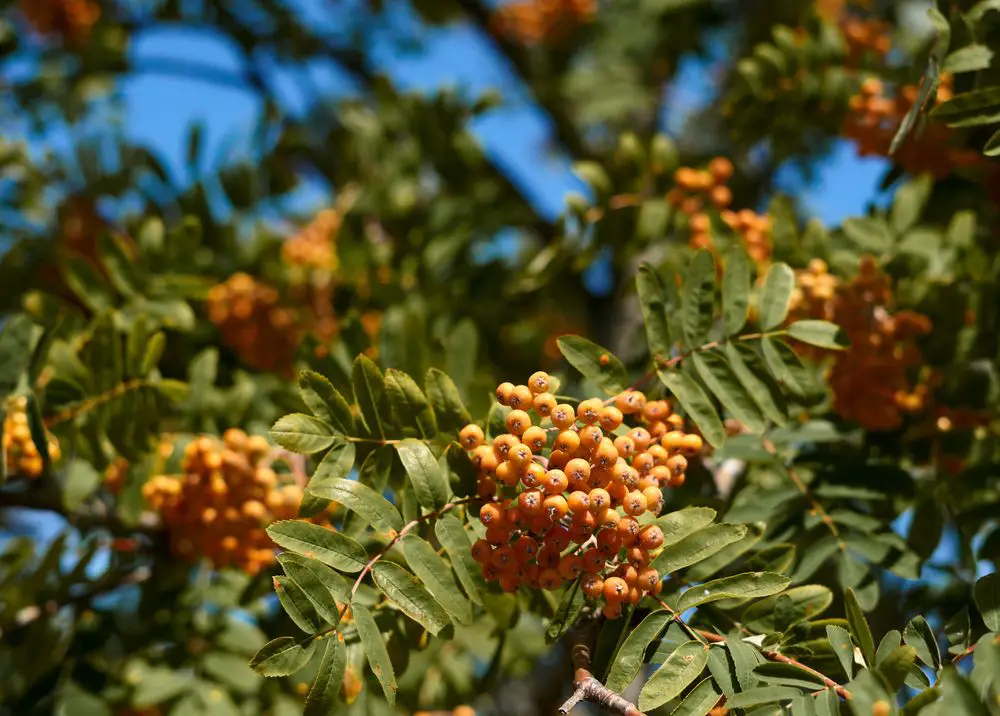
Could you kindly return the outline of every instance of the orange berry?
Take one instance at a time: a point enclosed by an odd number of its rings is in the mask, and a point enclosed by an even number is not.
[[[636,427],[629,432],[629,436],[632,440],[635,446],[637,452],[645,452],[651,442],[651,437],[648,431],[641,427]]]
[[[659,575],[655,569],[647,569],[639,573],[636,585],[639,589],[649,592],[656,588],[657,584],[661,581]]]
[[[505,422],[507,429],[512,435],[519,436],[525,432],[531,425],[531,420],[529,415],[525,411],[516,409],[508,413]]]
[[[549,375],[541,370],[532,374],[528,380],[528,386],[532,393],[536,395],[548,392],[551,386],[551,380]]]
[[[606,560],[604,556],[595,546],[584,551],[581,556],[584,571],[590,573],[597,573],[605,568]]]
[[[503,524],[488,527],[485,534],[485,539],[491,544],[495,546],[502,545],[508,541],[510,534],[510,527]]]
[[[509,402],[515,387],[511,382],[503,382],[496,388],[496,398],[499,403],[503,405],[509,405]]]
[[[497,480],[506,485],[511,486],[516,485],[520,479],[520,475],[518,469],[508,461],[504,461],[498,465],[495,471],[495,475]]]
[[[549,417],[555,409],[557,405],[555,397],[549,393],[541,393],[534,396],[532,404],[536,412],[543,417]]]
[[[617,462],[619,456],[612,441],[608,438],[602,438],[594,453],[594,463],[599,467],[606,470],[610,470]]]
[[[510,464],[519,470],[524,470],[532,460],[532,452],[530,447],[520,442],[518,445],[512,447],[508,453],[507,459]]]
[[[587,493],[580,491],[574,491],[568,495],[567,502],[569,511],[575,514],[580,514],[589,511],[589,497]]]
[[[604,437],[601,429],[595,425],[585,425],[579,432],[581,447],[587,450],[592,451],[596,448]]]
[[[556,525],[549,530],[545,536],[545,543],[553,548],[558,552],[568,547],[571,541],[569,530],[565,525]]]
[[[561,577],[567,580],[576,579],[584,570],[582,560],[579,555],[570,554],[562,557],[559,562],[558,571]]]
[[[565,472],[569,480],[585,483],[589,480],[591,473],[591,468],[590,464],[587,460],[580,458],[573,458],[565,465]]]
[[[597,547],[601,552],[607,556],[617,555],[621,548],[622,543],[621,536],[614,530],[601,530],[596,537]]]
[[[641,547],[647,551],[651,551],[656,549],[663,545],[665,538],[661,528],[656,525],[648,525],[642,528],[638,535],[638,542]]]
[[[576,420],[576,410],[570,404],[558,404],[552,411],[550,418],[553,424],[561,430],[566,430],[575,424]]]
[[[608,406],[603,406],[599,419],[599,423],[602,429],[609,433],[617,429],[623,423],[623,413],[615,406],[610,405]]]
[[[640,546],[634,546],[626,549],[626,561],[629,566],[638,571],[647,566],[650,558],[648,552]]]
[[[561,470],[555,469],[547,471],[542,480],[542,488],[546,495],[552,496],[556,495],[560,495],[568,489],[569,482],[566,474]]]
[[[589,510],[596,514],[600,513],[611,506],[611,497],[607,490],[600,488],[594,488],[588,493],[589,506]]]
[[[663,500],[661,489],[656,486],[650,486],[641,490],[641,494],[646,498],[647,506],[647,511],[655,513],[659,513],[662,506]]]
[[[519,439],[516,436],[508,434],[502,434],[493,439],[493,451],[499,462],[506,460],[509,450],[520,443]]]
[[[546,475],[546,470],[537,462],[531,461],[524,469],[520,477],[521,483],[528,488],[537,488],[541,487]]]
[[[646,452],[642,452],[635,456],[632,461],[632,467],[640,474],[645,474],[651,471],[655,465],[655,461],[654,456]]]
[[[481,539],[475,542],[472,547],[471,553],[475,561],[481,564],[485,564],[492,561],[493,548],[487,540]]]
[[[469,424],[462,429],[459,435],[460,443],[468,450],[474,450],[482,445],[484,438],[483,430],[477,425],[473,424]]]
[[[542,514],[544,510],[543,504],[544,498],[541,492],[537,490],[526,490],[518,496],[518,504],[525,514],[530,517]]]
[[[527,386],[521,385],[516,385],[512,392],[509,401],[509,406],[513,409],[528,410],[533,404],[533,394]]]
[[[610,601],[605,603],[602,614],[608,619],[613,620],[620,618],[623,610],[621,601]]]
[[[531,449],[533,453],[539,453],[545,448],[547,441],[547,432],[542,428],[538,426],[531,426],[521,436],[521,441]]]
[[[596,515],[596,522],[599,527],[616,527],[622,516],[613,508],[609,508],[604,510]]]
[[[599,598],[603,593],[604,580],[598,574],[588,573],[581,578],[581,589],[585,595],[591,598]]]
[[[577,409],[577,418],[584,423],[589,425],[598,422],[604,409],[603,403],[600,399],[592,398],[580,402]]]
[[[513,547],[520,562],[528,561],[537,555],[539,549],[538,542],[527,535],[523,535],[514,542]]]
[[[640,531],[640,526],[636,520],[631,516],[621,517],[617,527],[618,532],[621,537],[623,546],[630,546],[635,543],[638,538]]]
[[[579,433],[571,429],[560,432],[555,439],[553,446],[554,450],[562,451],[571,454],[575,452],[580,446],[581,441]]]
[[[631,390],[620,394],[615,397],[614,405],[625,415],[633,414],[641,411],[646,403],[646,399],[644,394],[638,391]]]
[[[628,458],[635,454],[636,448],[634,440],[627,436],[617,436],[613,443],[619,455],[624,458]]]
[[[514,549],[509,546],[503,546],[496,549],[493,553],[491,562],[499,569],[503,570],[509,566],[516,563],[517,559],[517,555]]]
[[[715,181],[721,183],[726,181],[732,177],[734,172],[734,166],[730,160],[724,157],[716,157],[709,162],[708,170]]]
[[[688,434],[684,436],[682,450],[686,455],[697,455],[703,450],[703,442],[700,436],[693,434]]]
[[[550,591],[554,591],[560,588],[565,581],[557,569],[550,568],[545,568],[539,573],[538,582],[540,588]]]
[[[624,580],[619,577],[610,577],[604,581],[603,588],[603,593],[606,600],[610,603],[623,601],[626,597],[629,590],[629,586]]]
[[[500,507],[493,503],[487,503],[482,506],[479,513],[480,520],[482,524],[488,527],[496,525],[502,524],[504,517]]]

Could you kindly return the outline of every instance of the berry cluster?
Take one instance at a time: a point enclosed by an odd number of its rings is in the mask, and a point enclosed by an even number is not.
[[[842,135],[855,141],[861,156],[887,156],[893,138],[903,118],[918,99],[919,87],[915,85],[901,86],[895,96],[887,96],[884,84],[876,78],[868,78],[861,84],[859,92],[850,99],[850,110],[842,130]],[[939,180],[958,168],[981,164],[982,158],[977,151],[948,145],[953,131],[943,124],[931,122],[920,136],[910,135],[894,156],[895,161],[910,174],[930,172]],[[936,102],[944,102],[952,98],[952,83],[950,75],[942,75]]]
[[[476,711],[473,707],[466,705],[460,705],[449,711],[415,711],[412,716],[476,716]]]
[[[639,391],[629,390],[606,402],[598,398],[585,399],[576,406],[559,402],[550,391],[551,379],[545,372],[536,372],[525,385],[501,384],[496,391],[498,401],[511,409],[504,418],[507,431],[487,442],[480,426],[469,424],[460,432],[460,441],[479,470],[478,495],[492,500],[481,507],[479,518],[486,529],[485,537],[474,544],[472,553],[487,579],[498,581],[505,591],[514,591],[521,585],[552,590],[577,577],[586,596],[604,599],[604,614],[615,619],[626,601],[635,605],[646,593],[658,594],[661,588],[658,573],[648,565],[665,540],[661,529],[648,518],[659,514],[664,502],[662,488],[683,485],[689,457],[702,452],[701,437],[683,432],[684,422],[667,400],[649,400]]]
[[[100,18],[100,6],[91,0],[20,0],[20,9],[27,20],[38,33],[45,35],[57,35],[69,44],[79,45],[85,43],[89,37],[93,27]]]
[[[857,68],[867,53],[871,53],[881,59],[890,51],[892,42],[890,34],[891,28],[889,24],[875,18],[862,18],[854,16],[848,16],[841,21],[841,29],[848,48],[848,66]]]
[[[339,261],[335,246],[336,238],[342,222],[341,213],[333,209],[327,209],[319,212],[311,222],[298,233],[286,240],[282,248],[282,257],[290,266],[329,273],[336,271]]]
[[[815,318],[834,322],[844,330],[850,342],[849,349],[835,354],[829,378],[834,397],[834,409],[842,417],[860,424],[871,430],[893,430],[901,425],[905,414],[918,412],[924,408],[928,392],[927,384],[912,385],[910,373],[923,361],[915,339],[931,330],[930,320],[921,314],[906,310],[892,312],[893,295],[890,277],[880,270],[873,259],[866,257],[861,260],[858,275],[850,282],[842,283],[828,272],[825,262],[817,259],[810,262],[808,270],[797,272],[798,286],[793,298],[790,320]],[[799,350],[815,358],[822,356],[824,351],[803,345]]]
[[[709,162],[707,169],[701,171],[688,167],[680,167],[674,174],[675,187],[666,195],[667,202],[681,213],[687,215],[690,232],[689,244],[694,249],[715,249],[711,234],[711,222],[709,214],[705,212],[706,202],[721,212],[721,219],[739,235],[744,246],[754,261],[765,264],[771,256],[771,222],[769,217],[746,209],[737,212],[729,209],[734,196],[727,184],[734,172],[733,164],[725,157],[717,157]]]
[[[7,471],[12,474],[18,474],[31,478],[37,478],[43,473],[44,461],[32,438],[27,411],[27,398],[20,396],[10,401],[7,406],[7,412],[3,425],[2,445],[6,458]],[[53,462],[60,458],[60,448],[57,440],[52,434],[47,435],[49,456]]]
[[[239,429],[229,429],[223,436],[222,442],[207,436],[199,437],[187,445],[183,455],[181,475],[157,475],[143,486],[143,494],[148,503],[160,514],[169,532],[173,551],[180,557],[191,560],[206,556],[216,568],[235,566],[253,575],[274,561],[274,546],[265,532],[265,526],[274,520],[291,518],[296,515],[303,495],[302,488],[291,481],[284,485],[267,460],[270,450],[267,440],[259,436],[249,436]]]
[[[526,45],[556,45],[565,43],[579,27],[592,21],[596,14],[597,6],[595,0],[522,0],[502,6],[492,17],[493,29]]]
[[[279,305],[279,295],[277,290],[256,280],[246,273],[236,273],[223,283],[215,286],[209,291],[207,305],[209,319],[220,328],[224,342],[238,352],[241,358],[249,364],[266,371],[286,374],[290,371],[301,336],[297,315],[292,309]]]

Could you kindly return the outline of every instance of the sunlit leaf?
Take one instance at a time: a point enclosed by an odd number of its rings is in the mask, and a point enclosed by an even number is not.
[[[695,348],[703,342],[712,326],[714,318],[716,283],[716,271],[715,260],[709,251],[698,251],[688,266],[683,278],[683,305],[681,311],[681,316],[686,348]]]
[[[447,613],[431,595],[419,580],[399,565],[384,561],[380,561],[373,566],[372,573],[373,580],[377,588],[384,593],[391,603],[434,635],[451,630],[452,623]]]
[[[571,365],[587,378],[591,380],[601,389],[610,395],[622,392],[627,384],[627,374],[624,366],[619,359],[606,349],[580,336],[567,335],[558,338],[557,344],[561,353]]]
[[[251,660],[250,665],[256,672],[269,677],[286,676],[294,673],[305,666],[312,656],[315,646],[315,641],[307,641],[304,647],[297,638],[284,636],[274,639],[261,648]]]
[[[632,629],[619,649],[612,665],[605,684],[609,689],[617,693],[623,692],[634,679],[639,672],[644,662],[644,656],[647,649],[660,635],[671,619],[671,615],[663,610],[656,610],[645,617],[637,626]]]
[[[721,447],[725,441],[725,429],[717,411],[704,391],[696,382],[685,374],[674,370],[660,369],[658,373],[660,380],[670,391],[691,419],[695,423],[709,443],[715,447]]]
[[[267,529],[268,536],[280,547],[308,557],[315,558],[333,568],[351,573],[361,571],[368,560],[368,556],[363,546],[355,540],[340,533],[335,530],[301,520],[285,520],[272,523]]]
[[[793,270],[785,263],[775,263],[770,268],[765,276],[764,284],[757,302],[758,321],[764,330],[771,330],[780,326],[787,316],[795,284],[795,276]]]
[[[708,647],[697,641],[690,641],[680,645],[652,675],[643,687],[638,700],[638,707],[644,711],[651,711],[678,697],[688,685],[695,681],[705,668],[708,658]]]

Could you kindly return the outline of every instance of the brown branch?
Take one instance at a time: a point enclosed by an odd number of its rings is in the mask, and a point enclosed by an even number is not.
[[[571,653],[575,674],[573,683],[574,691],[558,710],[559,714],[566,715],[581,701],[586,701],[600,706],[610,712],[624,716],[644,716],[637,706],[609,689],[598,680],[590,671],[591,665],[590,647],[587,642],[588,629],[576,631]]]
[[[957,664],[965,658],[973,654],[976,648],[976,644],[971,644],[966,650],[955,656],[952,660],[952,664]]]

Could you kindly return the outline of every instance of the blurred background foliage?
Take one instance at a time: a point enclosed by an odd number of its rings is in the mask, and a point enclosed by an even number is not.
[[[495,384],[542,370],[567,375],[555,338],[577,332],[611,348],[633,370],[648,359],[633,278],[642,260],[673,277],[695,249],[747,248],[761,275],[774,260],[788,262],[798,275],[792,315],[835,321],[854,344],[844,356],[805,355],[827,369],[823,394],[803,400],[782,444],[843,532],[835,536],[735,424],[725,448],[704,454],[669,503],[713,505],[730,522],[767,524],[754,550],[793,548],[793,578],[856,588],[878,634],[922,611],[936,628],[971,603],[970,584],[1000,558],[998,439],[1000,300],[998,240],[1000,82],[994,56],[1000,19],[997,3],[857,0],[517,0],[497,6],[480,0],[257,2],[252,0],[3,0],[0,4],[0,311],[0,368],[6,484],[0,492],[0,715],[300,714],[305,676],[264,680],[246,662],[268,638],[290,631],[273,593],[274,553],[261,525],[299,511],[307,464],[262,440],[276,417],[303,409],[297,371],[311,367],[348,396],[357,353],[420,377],[432,366],[449,374],[475,416],[485,416]],[[489,617],[426,649],[416,629],[388,645],[400,676],[398,709],[436,710],[474,703],[482,713],[549,714],[569,687],[567,654],[540,639],[545,612],[528,598],[494,604]],[[246,134],[210,157],[205,126],[189,126],[179,173],[154,145],[131,138],[123,125],[126,84],[140,74],[191,79],[205,100],[219,87],[250,92],[261,112]],[[538,108],[550,133],[544,153],[570,162],[583,184],[554,216],[496,151],[485,151],[470,127],[502,112],[514,98]],[[424,53],[438,27],[472,31],[501,58],[511,88],[478,94],[452,87],[419,94],[401,89],[384,70],[385,58]],[[809,183],[821,161],[846,138],[861,156],[887,157],[884,189],[861,214],[829,226],[811,216],[800,192],[778,192],[782,171]],[[235,511],[213,531],[193,528],[208,504],[171,509],[169,480],[193,454],[206,471],[217,461],[252,486],[245,495],[223,486],[214,497]],[[138,57],[134,45],[162,30],[211,35],[239,58],[230,71],[189,56]],[[666,132],[668,106],[692,58],[706,63],[703,106]],[[359,667],[342,684],[350,713],[390,713]],[[315,82],[315,67],[336,75],[337,91]]]

